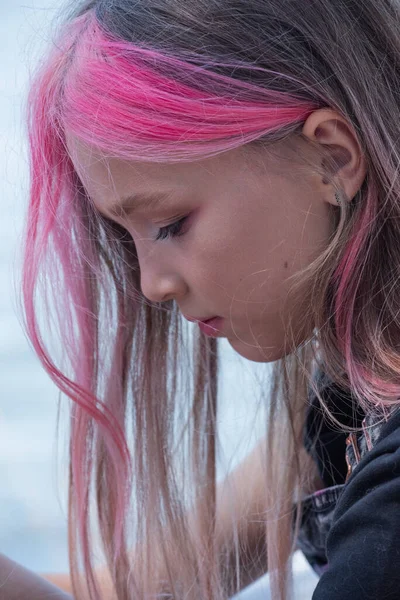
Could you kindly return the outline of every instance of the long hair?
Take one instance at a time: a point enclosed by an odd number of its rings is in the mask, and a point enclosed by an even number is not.
[[[265,569],[270,572],[273,598],[285,600],[292,594],[291,564],[301,512],[301,495],[310,472],[299,450],[308,394],[316,368],[321,368],[366,411],[398,401],[400,389],[400,298],[396,286],[400,265],[399,99],[400,53],[399,10],[391,0],[318,0],[311,2],[268,0],[95,0],[74,3],[32,81],[27,108],[31,174],[30,202],[27,210],[22,295],[26,329],[36,353],[62,393],[71,399],[69,526],[70,569],[76,598],[85,591],[91,600],[103,597],[94,569],[95,537],[93,522],[99,526],[98,544],[105,555],[116,599],[129,600],[159,594],[171,599],[222,600],[244,587],[239,571],[237,523],[227,538],[219,539],[215,528],[216,492],[218,346],[216,340],[187,332],[173,300],[160,305],[148,302],[140,290],[140,267],[132,237],[122,228],[96,213],[67,152],[66,137],[68,133],[114,157],[151,162],[189,162],[240,147],[256,157],[272,152],[276,142],[295,144],[288,168],[313,169],[323,177],[326,157],[321,146],[302,136],[302,124],[316,108],[332,107],[352,124],[367,162],[368,174],[353,201],[331,209],[336,228],[325,250],[293,280],[291,295],[304,301],[304,330],[310,332],[302,345],[275,362],[269,393],[265,474],[268,487],[267,512],[254,517],[265,519]],[[58,359],[45,338],[43,318],[64,352]],[[300,147],[313,144],[317,161],[304,158]],[[293,502],[300,508],[293,527]],[[292,338],[291,320],[287,321],[287,337]],[[140,550],[130,554],[132,541]]]

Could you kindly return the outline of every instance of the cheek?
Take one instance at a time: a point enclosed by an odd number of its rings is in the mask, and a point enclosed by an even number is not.
[[[213,215],[193,229],[193,235],[189,234],[188,238],[182,250],[187,265],[190,263],[189,275],[193,281],[199,282],[201,286],[211,281],[217,282],[221,279],[229,278],[234,270],[234,266],[237,248],[234,237],[224,221],[217,217],[219,215]],[[185,269],[187,274],[187,266]]]
[[[183,252],[186,256],[185,272],[195,286],[212,294],[224,295],[227,301],[234,299],[240,302],[247,302],[253,298],[256,302],[277,301],[281,298],[283,282],[291,273],[291,266],[293,262],[293,248],[288,247],[287,240],[288,234],[277,226],[276,216],[270,218],[264,204],[262,210],[243,212],[238,206],[216,212],[194,230],[193,238],[189,238]]]

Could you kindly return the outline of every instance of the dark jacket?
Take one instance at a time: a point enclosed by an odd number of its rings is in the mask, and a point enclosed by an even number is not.
[[[335,430],[335,426],[325,420],[317,399],[312,398],[305,426],[305,447],[315,459],[326,488],[311,495],[305,499],[301,530],[299,536],[299,546],[320,578],[311,600],[400,600],[400,410],[397,406],[389,415],[385,411],[384,418],[365,416],[361,409],[354,413],[353,399],[331,384],[325,387],[322,394],[339,420],[347,425],[364,426],[364,430],[355,436]]]

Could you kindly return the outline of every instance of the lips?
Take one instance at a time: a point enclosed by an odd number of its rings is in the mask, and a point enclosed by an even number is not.
[[[218,316],[204,319],[183,315],[187,320],[193,322],[197,322],[200,329],[204,334],[213,337],[220,337],[223,335],[221,331],[224,319]]]
[[[216,316],[208,318],[195,317],[183,315],[188,321],[194,322],[198,322],[207,323],[210,321],[219,317]]]
[[[198,324],[201,331],[208,336],[213,337],[218,337],[222,336],[223,318],[221,317],[216,317],[204,322],[199,322]]]

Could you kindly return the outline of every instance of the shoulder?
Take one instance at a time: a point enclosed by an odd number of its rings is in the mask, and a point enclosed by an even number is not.
[[[373,447],[361,460],[345,485],[337,503],[330,531],[327,540],[327,551],[328,567],[319,581],[313,596],[313,600],[356,600],[366,598],[384,598],[390,600],[399,598],[400,580],[400,539],[398,533],[400,529],[400,410],[396,410],[388,421],[382,428],[378,439]]]

